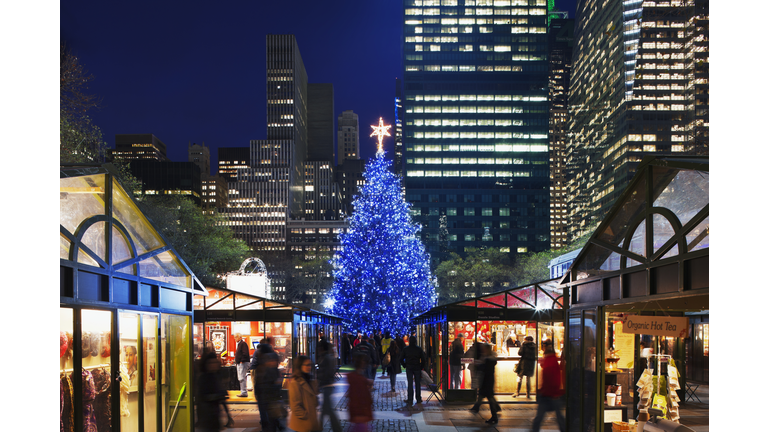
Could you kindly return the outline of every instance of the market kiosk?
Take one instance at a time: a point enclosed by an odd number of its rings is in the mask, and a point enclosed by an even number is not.
[[[61,165],[60,172],[60,425],[63,431],[97,430],[101,432],[116,431],[190,431],[193,426],[192,323],[192,298],[196,295],[202,298],[208,293],[187,266],[139,209],[117,180],[114,166],[106,165]]]
[[[568,431],[611,430],[611,423],[636,418],[639,409],[657,401],[654,395],[659,393],[658,404],[666,404],[668,419],[679,419],[679,406],[684,404],[688,375],[686,348],[693,341],[705,339],[708,354],[708,318],[706,336],[701,326],[693,327],[692,322],[701,323],[702,315],[708,317],[709,301],[709,190],[708,159],[689,157],[646,158],[639,166],[635,177],[588,241],[561,282],[570,291],[566,322],[567,344],[565,348],[567,412]]]
[[[419,343],[428,355],[430,374],[439,378],[441,395],[447,401],[473,401],[476,396],[472,383],[477,380],[472,366],[475,360],[478,343],[489,343],[497,356],[496,379],[496,391],[499,401],[510,402],[531,402],[525,396],[511,397],[517,390],[517,375],[514,371],[520,359],[518,352],[526,336],[531,336],[537,347],[537,357],[543,355],[543,340],[552,340],[559,355],[564,346],[563,306],[567,301],[564,297],[564,291],[557,280],[550,280],[507,290],[469,300],[438,306],[415,318]],[[460,333],[464,334],[461,378],[458,387],[451,386],[451,366],[449,362],[451,345]],[[534,397],[540,372],[538,365],[531,383],[531,398]]]
[[[196,358],[202,354],[204,346],[211,346],[223,362],[222,373],[225,377],[225,386],[230,390],[239,390],[234,363],[236,344],[234,334],[241,334],[245,339],[249,348],[249,356],[253,355],[259,344],[266,336],[271,336],[274,340],[273,348],[280,358],[279,368],[284,375],[291,375],[294,358],[300,355],[309,356],[313,362],[317,361],[317,344],[321,331],[338,354],[341,319],[335,316],[307,308],[251,295],[232,290],[208,288],[209,295],[205,297],[201,296],[194,299],[194,337]]]

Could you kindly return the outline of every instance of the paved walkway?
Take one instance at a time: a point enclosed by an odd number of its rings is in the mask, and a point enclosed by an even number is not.
[[[516,432],[530,431],[536,411],[536,403],[501,403],[502,411],[499,415],[499,423],[493,426],[487,425],[484,421],[491,417],[487,403],[481,407],[479,414],[469,412],[470,404],[442,404],[433,397],[427,404],[426,400],[431,393],[425,389],[421,390],[424,403],[406,407],[404,401],[407,395],[406,377],[403,372],[397,376],[395,393],[391,393],[389,379],[377,375],[373,396],[374,410],[374,420],[371,424],[371,430],[377,432],[401,431],[414,432]],[[256,432],[260,430],[258,410],[252,397],[239,399],[236,392],[230,392],[229,408],[235,422],[235,428],[224,429],[229,432]],[[688,403],[685,408],[681,408],[682,423],[698,432],[709,432],[708,403],[708,388],[702,386],[697,394],[703,403]],[[346,394],[347,387],[346,379],[336,382],[333,402],[345,432],[351,430],[351,424],[347,422],[348,416],[347,408],[349,400]],[[542,425],[542,431],[558,431],[554,413],[548,413]],[[327,416],[323,421],[325,432],[331,432]]]

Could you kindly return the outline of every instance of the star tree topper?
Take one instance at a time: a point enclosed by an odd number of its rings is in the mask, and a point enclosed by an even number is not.
[[[391,125],[383,125],[383,120],[380,116],[379,126],[371,125],[374,130],[370,137],[377,136],[378,140],[378,149],[377,153],[383,153],[383,144],[382,146],[384,136],[392,136],[388,131],[389,128],[391,128]]]

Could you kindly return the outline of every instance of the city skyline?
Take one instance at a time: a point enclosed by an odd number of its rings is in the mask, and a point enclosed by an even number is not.
[[[88,112],[94,124],[100,127],[108,147],[115,148],[115,134],[152,133],[168,145],[168,158],[185,162],[188,143],[203,143],[211,149],[212,173],[216,170],[219,147],[248,147],[250,140],[266,138],[265,38],[267,34],[295,34],[309,73],[309,82],[334,84],[335,119],[343,110],[352,110],[359,115],[361,127],[377,123],[380,116],[393,125],[395,87],[394,78],[402,78],[401,31],[402,4],[398,2],[377,3],[341,1],[333,8],[313,2],[300,1],[287,5],[265,4],[203,9],[194,5],[180,9],[164,4],[139,3],[126,10],[94,2],[61,4],[60,37],[93,77],[86,91],[101,98],[101,107]],[[375,140],[362,140],[360,152],[363,159],[371,158],[376,152]],[[576,0],[562,0],[556,6],[572,15]],[[387,157],[394,159],[394,139],[386,139],[384,145]],[[137,32],[134,24],[142,21],[153,31]]]

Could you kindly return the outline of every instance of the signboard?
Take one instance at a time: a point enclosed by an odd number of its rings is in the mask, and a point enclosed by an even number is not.
[[[623,326],[622,322],[618,321],[614,323],[614,347],[620,359],[616,366],[621,369],[625,368],[629,368],[629,364],[634,361],[634,354],[635,348],[634,344],[635,338],[634,334],[623,332]]]
[[[628,315],[623,320],[623,333],[639,334],[672,337],[686,337],[688,332],[688,325],[689,319],[686,317],[645,316],[635,315]]]

